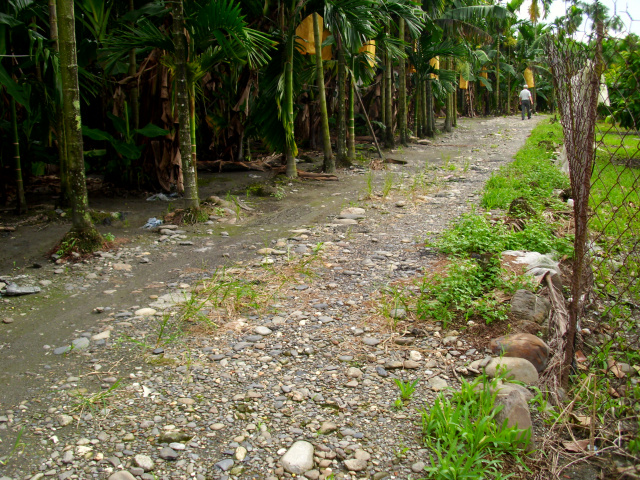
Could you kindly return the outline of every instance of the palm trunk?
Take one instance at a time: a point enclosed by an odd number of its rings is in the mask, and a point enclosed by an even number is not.
[[[349,103],[348,118],[349,116],[348,125],[348,141],[347,145],[348,157],[348,161],[352,164],[355,160],[356,155],[355,140],[355,115],[354,100],[355,78],[352,72],[349,76]],[[352,60],[351,71],[353,72],[354,65]]]
[[[336,151],[337,149],[337,161],[339,165],[343,166],[347,164],[346,138],[347,128],[346,119],[347,109],[346,104],[347,100],[346,95],[346,84],[347,80],[346,73],[346,61],[340,36],[338,34],[338,76],[337,80],[338,84],[338,129]]]
[[[419,81],[416,86],[415,92],[414,111],[414,123],[415,135],[422,139],[424,127],[421,120],[421,114],[422,110],[421,103],[421,93],[420,95],[421,88],[421,84]]]
[[[444,130],[446,132],[452,132],[452,103],[451,94],[447,94],[446,101],[445,100],[446,112]],[[450,69],[449,61],[450,62],[449,58],[444,60],[445,68]]]
[[[190,87],[189,103],[190,123],[189,122],[190,128],[191,154],[191,160],[194,166],[197,166],[197,154],[196,131],[196,123],[195,86],[194,82],[192,80]],[[197,168],[194,168],[195,183],[197,186]]]
[[[130,90],[129,95],[129,104],[131,105],[132,113],[132,121],[134,130],[139,128],[139,93],[136,79],[133,80],[133,85]],[[137,70],[137,65],[135,49],[131,49],[129,53],[129,68],[128,73],[130,77],[135,77]],[[129,11],[134,11],[135,9],[134,0],[129,0]]]
[[[393,94],[392,90],[393,84],[393,75],[392,77],[393,66],[391,57],[387,52],[386,57],[386,68],[385,72],[386,76],[386,89],[385,116],[386,120],[385,137],[385,148],[393,148],[395,145],[394,133],[393,129],[394,127],[393,104]]]
[[[433,104],[433,96],[431,79],[429,78],[426,82],[424,89],[424,96],[426,100],[423,105],[425,118],[426,118],[426,135],[429,137],[434,137],[436,128],[435,125],[435,118]]]
[[[73,3],[66,0],[57,0],[57,12],[59,32],[59,53],[63,100],[63,110],[67,151],[68,171],[71,196],[72,217],[72,230],[70,234],[82,240],[78,246],[79,250],[84,251],[92,250],[102,243],[102,238],[93,226],[89,215],[83,152],[83,141],[81,129],[80,98],[78,79],[78,70],[76,50],[75,23]]]
[[[196,168],[195,159],[192,155],[190,116],[189,89],[187,73],[187,40],[184,31],[184,21],[183,0],[174,0],[173,5],[173,23],[172,30],[175,48],[174,60],[175,66],[176,98],[179,127],[179,143],[182,160],[182,170],[184,185],[184,208],[199,208],[199,202],[196,177]]]
[[[334,173],[336,169],[335,166],[335,161],[331,147],[331,142],[328,118],[324,80],[324,74],[322,54],[322,39],[319,22],[319,16],[316,12],[313,16],[314,38],[316,57],[316,79],[318,91],[318,101],[320,110],[323,145],[324,160],[323,165],[323,171],[327,173]]]
[[[511,75],[507,73],[507,115],[511,115]],[[508,47],[508,64],[511,64],[511,47]]]
[[[405,146],[408,144],[407,121],[407,96],[406,73],[406,62],[404,58],[399,58],[399,96],[398,100],[399,104],[398,111],[398,127],[400,139],[400,143]],[[405,24],[404,19],[400,18],[399,21],[399,33],[398,37],[403,42],[405,38]]]
[[[457,127],[458,107],[458,94],[461,90],[457,89],[456,90],[452,95],[452,113],[453,111],[452,123],[453,127]]]
[[[386,93],[387,89],[386,84],[387,79],[386,78],[386,55],[382,55],[382,69],[383,67],[381,78],[380,108],[380,122],[386,126]]]
[[[500,33],[498,32],[496,44],[496,55],[495,74],[496,78],[495,99],[495,110],[498,116],[502,110],[500,104]]]
[[[11,95],[10,98],[11,119],[13,143],[14,147],[14,160],[17,191],[17,199],[16,212],[20,215],[27,212],[27,206],[25,196],[22,173],[21,166],[21,160],[19,143],[18,124],[15,99]]]
[[[290,178],[297,178],[297,169],[295,161],[295,157],[297,153],[297,148],[295,143],[294,130],[293,105],[293,62],[294,38],[289,38],[286,47],[285,80],[285,100],[284,104],[285,112],[283,118],[284,118],[286,137],[285,153],[286,165],[286,176]]]
[[[71,193],[68,177],[67,155],[65,137],[64,117],[62,113],[61,99],[57,99],[54,105],[55,111],[55,129],[56,141],[59,159],[60,169],[61,196],[60,203],[61,206],[69,206]],[[58,25],[57,17],[56,0],[49,0],[49,12],[50,38],[55,52],[59,52],[58,37]]]

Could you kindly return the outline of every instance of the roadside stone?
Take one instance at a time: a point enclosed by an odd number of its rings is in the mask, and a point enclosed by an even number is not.
[[[41,291],[40,287],[30,286],[19,286],[15,284],[8,284],[4,292],[5,296],[20,296],[39,293]]]
[[[496,414],[495,421],[497,425],[502,425],[506,419],[507,427],[516,427],[523,430],[530,430],[532,426],[530,411],[527,402],[519,391],[513,390],[507,395],[500,395],[496,397],[495,407],[502,406],[504,407]]]
[[[84,337],[79,337],[81,338],[75,339],[72,342],[72,349],[75,350],[83,350],[87,348],[90,344],[90,340],[89,339]]]
[[[272,332],[273,331],[269,328],[264,326],[258,326],[254,328],[254,332],[259,335],[263,336],[267,336],[271,334]]]
[[[381,341],[379,339],[371,337],[366,337],[362,338],[362,340],[363,343],[368,346],[374,346],[378,345]]]
[[[420,461],[411,465],[411,469],[414,473],[418,473],[423,472],[425,467],[425,463],[421,461]]]
[[[420,367],[420,365],[418,362],[411,360],[405,360],[403,363],[403,367],[406,369],[416,369]]]
[[[403,308],[395,308],[390,311],[390,314],[391,318],[399,320],[402,319],[406,318],[407,314],[405,309]]]
[[[178,459],[179,455],[173,448],[169,447],[163,447],[160,451],[159,456],[163,459],[169,461],[174,461]]]
[[[538,372],[542,372],[545,368],[547,364],[550,350],[548,345],[540,338],[530,334],[524,333],[518,333],[495,338],[490,343],[490,347],[494,355],[503,355],[506,357],[515,357],[527,359],[532,363]]]
[[[438,376],[434,377],[429,380],[429,384],[432,390],[437,392],[445,389],[449,386],[448,385],[447,381],[443,379]]]
[[[143,469],[146,473],[154,469],[154,463],[152,459],[148,456],[143,454],[139,454],[134,456],[134,464]]]
[[[541,325],[546,319],[547,321],[551,308],[551,304],[546,298],[540,297],[527,290],[522,289],[517,291],[516,292],[511,301],[511,312],[517,319],[533,321]]]
[[[152,316],[156,314],[157,310],[150,308],[146,307],[148,308],[142,308],[135,311],[134,314],[136,316]]]
[[[289,473],[298,475],[303,473],[312,469],[313,463],[314,448],[311,443],[304,441],[296,441],[283,456],[281,459],[281,463],[285,471]]]
[[[57,419],[58,423],[61,427],[64,427],[70,425],[73,421],[73,417],[69,416],[70,415],[60,414],[62,415],[58,415]]]
[[[221,461],[216,463],[215,466],[216,467],[221,470],[226,472],[227,471],[234,465],[234,461],[231,459],[225,459]]]
[[[115,473],[109,476],[107,480],[136,480],[134,476],[130,473],[127,471],[123,470]]]
[[[525,359],[514,357],[503,357],[502,359],[494,357],[486,366],[485,370],[488,376],[493,378],[497,375],[498,371],[506,370],[507,378],[513,379],[524,383],[530,385],[537,383],[538,379],[538,372],[532,363]]]
[[[318,431],[319,434],[327,434],[332,432],[337,431],[338,427],[335,423],[327,421],[326,421],[324,422],[323,422],[319,430]]]

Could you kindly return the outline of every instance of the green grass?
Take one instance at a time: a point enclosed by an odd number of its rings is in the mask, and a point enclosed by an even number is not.
[[[502,167],[486,184],[481,204],[485,209],[506,209],[513,200],[520,197],[524,197],[535,210],[547,205],[560,205],[560,200],[554,201],[553,190],[569,188],[569,179],[553,164],[549,161],[554,147],[558,146],[562,140],[562,130],[560,124],[539,124],[527,140],[524,147],[517,153],[513,162]]]
[[[461,390],[455,393],[449,398],[442,394],[438,396],[431,410],[422,412],[422,432],[424,444],[432,452],[431,463],[425,467],[429,479],[442,480],[457,480],[506,479],[512,475],[502,473],[502,459],[507,455],[514,456],[521,464],[520,457],[525,454],[530,438],[530,432],[497,424],[495,418],[500,409],[493,407],[496,399],[497,381],[482,376],[472,383],[462,381]]]

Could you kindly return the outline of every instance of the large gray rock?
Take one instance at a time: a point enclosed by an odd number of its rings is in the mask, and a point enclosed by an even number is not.
[[[532,321],[541,324],[547,320],[551,309],[551,304],[547,299],[540,297],[529,291],[525,290],[518,290],[514,295],[511,301],[511,313],[518,319]]]
[[[532,425],[531,417],[529,407],[526,400],[520,392],[516,390],[512,390],[508,395],[497,395],[494,406],[502,406],[503,408],[495,415],[495,420],[498,425],[502,425],[506,422],[506,427],[517,427],[518,429],[531,431]],[[527,433],[523,432],[520,436],[521,439]]]
[[[4,293],[7,296],[19,296],[38,293],[41,291],[40,287],[32,286],[19,286],[15,284],[11,283],[12,284],[8,284]]]
[[[546,367],[549,356],[550,348],[543,340],[536,336],[526,333],[517,333],[499,337],[490,341],[490,347],[494,355],[503,355],[506,357],[515,357],[527,359],[532,363],[538,372],[542,372]]]
[[[313,465],[314,448],[311,443],[304,441],[296,441],[283,456],[281,459],[281,463],[284,470],[290,473],[299,475],[312,469]]]
[[[154,466],[154,462],[148,455],[139,454],[134,456],[134,464],[142,469],[146,472],[153,470]]]
[[[108,477],[108,480],[136,480],[134,476],[130,473],[127,471],[119,471],[115,473]]]
[[[531,362],[525,359],[514,357],[504,357],[502,358],[492,358],[490,362],[486,365],[485,370],[486,374],[490,377],[495,377],[498,372],[506,371],[506,378],[522,382],[529,385],[537,383],[539,378],[537,370]]]

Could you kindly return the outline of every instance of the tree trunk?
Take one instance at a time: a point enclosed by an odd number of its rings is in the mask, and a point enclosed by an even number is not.
[[[398,100],[399,104],[398,111],[398,127],[400,139],[400,143],[405,146],[408,146],[407,118],[407,96],[406,73],[406,62],[404,58],[399,58],[399,95]],[[400,18],[399,21],[399,39],[404,42],[405,36],[405,24],[404,19]]]
[[[386,55],[386,68],[385,72],[386,76],[386,82],[385,111],[386,124],[385,133],[385,148],[393,148],[395,145],[394,131],[393,130],[394,126],[393,105],[393,65],[392,58],[388,52]]]
[[[452,95],[452,114],[453,112],[452,123],[453,127],[457,127],[458,107],[458,94],[461,90],[460,91],[457,87],[456,90]]]
[[[285,111],[283,117],[286,138],[285,147],[286,176],[290,178],[297,178],[297,167],[295,161],[295,157],[297,152],[294,135],[293,106],[293,57],[294,39],[290,38],[286,47],[285,79],[284,104]]]
[[[102,243],[102,238],[92,225],[88,210],[88,203],[84,165],[83,148],[83,141],[81,129],[80,98],[78,79],[78,70],[76,50],[75,23],[73,3],[66,0],[57,0],[57,12],[59,32],[59,50],[60,66],[63,100],[63,110],[65,129],[65,136],[67,148],[68,171],[71,196],[72,217],[72,229],[69,234],[81,240],[77,246],[79,250],[84,252],[92,250]]]
[[[129,104],[131,104],[133,129],[139,129],[139,93],[136,78],[132,82],[132,86],[129,92]],[[131,49],[129,53],[129,68],[128,73],[130,77],[135,77],[137,70],[137,65],[135,49]],[[129,0],[129,10],[130,12],[135,10],[134,0]]]
[[[27,212],[27,206],[25,196],[21,165],[21,161],[18,128],[18,123],[16,109],[16,103],[14,97],[9,94],[10,101],[12,133],[14,149],[14,160],[17,191],[17,199],[16,210],[17,214],[21,215]]]
[[[386,55],[382,54],[382,68],[380,96],[380,122],[386,126],[386,95],[387,89],[386,84],[387,80],[386,75],[386,67],[387,69],[386,60]],[[383,136],[384,139],[384,133]]]
[[[340,166],[348,165],[346,145],[347,124],[346,123],[347,108],[346,87],[347,78],[346,69],[346,62],[341,39],[338,33],[338,76],[337,80],[338,84],[338,129],[336,151],[337,149],[337,161]]]
[[[190,118],[189,86],[188,82],[187,69],[188,48],[186,36],[184,30],[184,23],[183,0],[174,0],[173,5],[173,23],[172,28],[175,50],[174,58],[176,90],[176,98],[179,127],[179,143],[182,162],[182,170],[184,185],[184,208],[199,208],[199,201],[197,185],[195,157],[192,156],[192,150]]]
[[[294,45],[295,41],[293,37],[288,39],[286,47],[285,80],[285,100],[284,105],[285,111],[283,116],[286,135],[285,157],[286,161],[286,176],[290,178],[297,178],[297,167],[295,161],[295,157],[297,154],[297,147],[295,143],[293,105],[293,61]]]
[[[512,111],[511,110],[511,76],[508,72],[507,75],[507,115],[511,115]],[[511,47],[508,47],[508,64],[511,64]]]
[[[56,141],[59,158],[61,191],[60,206],[70,206],[70,198],[71,196],[68,176],[67,153],[66,148],[64,118],[62,111],[62,98],[56,98],[54,103],[55,113],[55,129]],[[49,10],[50,38],[55,52],[59,52],[56,0],[49,0]]]
[[[426,79],[426,84],[423,88],[425,101],[423,106],[425,119],[426,129],[426,136],[433,138],[435,135],[435,128],[436,130],[433,102],[432,82],[430,78]]]
[[[355,162],[356,153],[355,142],[355,116],[354,99],[355,95],[354,91],[355,87],[355,78],[352,72],[349,76],[349,104],[348,115],[349,119],[348,124],[348,142],[347,146],[348,156],[348,161],[351,163]],[[353,63],[352,61],[351,70],[353,73]]]
[[[496,115],[500,114],[502,110],[500,104],[500,34],[499,31],[497,35],[496,48],[496,55],[495,74],[496,78],[495,93],[495,109]]]
[[[421,103],[422,100],[420,92],[421,92],[421,84],[422,83],[418,82],[415,90],[414,113],[414,126],[415,134],[418,138],[422,138],[423,136],[424,127],[421,120],[421,114],[422,110]]]
[[[336,173],[335,161],[332,150],[326,100],[326,96],[324,80],[324,74],[322,54],[322,38],[320,28],[319,15],[314,12],[313,17],[314,36],[316,57],[316,79],[318,90],[318,101],[320,110],[321,122],[320,122],[322,134],[324,159],[323,164],[323,171],[327,173]]]
[[[453,105],[450,92],[446,97],[445,103],[446,111],[444,130],[446,132],[452,132],[452,118],[453,114],[452,109],[452,103]],[[444,64],[445,62],[445,68],[450,69],[450,59],[445,59]]]

